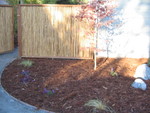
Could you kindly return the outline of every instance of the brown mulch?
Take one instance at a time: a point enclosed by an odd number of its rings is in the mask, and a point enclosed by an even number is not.
[[[30,67],[25,67],[19,64],[23,59],[18,59],[13,62],[8,66],[7,66],[2,75],[2,85],[10,94],[19,99],[32,105],[51,111],[58,113],[92,113],[91,107],[84,106],[85,103],[92,99],[97,99],[101,100],[114,109],[118,113],[150,113],[150,82],[146,81],[148,86],[147,90],[143,91],[139,89],[135,89],[130,86],[134,80],[133,76],[136,68],[139,65],[147,62],[147,59],[133,59],[129,58],[119,59],[107,58],[109,59],[103,58],[98,58],[97,61],[98,66],[96,71],[93,70],[93,60],[75,60],[53,59],[30,59],[35,63]],[[27,71],[32,79],[25,83],[21,82],[23,75],[21,70]],[[43,88],[47,88],[49,90],[54,90],[55,92],[51,94],[43,93]],[[118,76],[111,76],[110,73],[112,67],[118,74]],[[99,111],[98,113],[107,113],[104,111]]]

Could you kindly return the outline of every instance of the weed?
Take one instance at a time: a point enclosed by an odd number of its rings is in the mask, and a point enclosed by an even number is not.
[[[55,92],[55,90],[49,90],[45,88],[44,87],[43,93],[49,95],[53,95]]]
[[[93,107],[92,111],[93,109],[93,113],[96,113],[98,109],[99,110],[103,110],[107,112],[114,113],[116,113],[112,108],[108,106],[103,102],[100,100],[90,100],[84,105],[86,106]]]
[[[21,62],[20,65],[23,65],[25,67],[31,67],[32,66],[34,62],[30,60],[25,60]]]
[[[147,64],[149,67],[150,65],[150,57]]]
[[[22,70],[21,74],[25,76],[29,76],[29,71]]]
[[[32,81],[32,79],[29,74],[29,71],[22,70],[21,75],[22,73],[23,77],[21,80],[22,83],[27,83]]]
[[[113,70],[115,69],[111,68],[110,75],[113,76],[118,76],[118,73]]]

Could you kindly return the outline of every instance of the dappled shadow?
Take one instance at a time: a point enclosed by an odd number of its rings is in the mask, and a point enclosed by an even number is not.
[[[139,113],[145,111],[145,113],[147,113],[150,111],[146,110],[150,105],[146,99],[149,95],[150,88],[148,86],[148,90],[144,92],[139,90],[137,90],[131,87],[131,85],[134,80],[133,75],[136,67],[142,63],[148,62],[147,61],[147,59],[141,59],[134,61],[136,59],[99,59],[98,62],[99,64],[97,69],[95,72],[92,68],[92,62],[90,61],[85,61],[81,63],[77,63],[77,65],[73,65],[69,68],[68,69],[64,68],[65,74],[58,70],[58,73],[63,73],[61,74],[56,74],[56,78],[55,79],[55,75],[49,78],[50,79],[49,84],[47,84],[48,89],[49,88],[55,88],[57,87],[59,89],[58,94],[55,95],[56,100],[54,101],[56,102],[54,106],[53,106],[56,111],[60,112],[70,113],[68,112],[73,112],[73,113],[82,111],[86,113],[90,110],[83,106],[88,100],[93,99],[99,99],[104,101],[109,105],[113,107],[117,112],[122,113],[126,113],[135,112]],[[118,76],[114,77],[110,75],[110,71],[112,67],[117,73],[118,71]],[[88,65],[86,64],[90,65],[90,70],[86,67],[84,67]],[[140,108],[141,104],[146,107]],[[145,97],[140,96],[145,94]],[[68,75],[65,79],[66,74],[68,74]],[[54,76],[55,80],[52,80]],[[56,107],[55,105],[59,105],[59,108],[58,106]]]
[[[31,8],[31,6],[21,6],[22,16],[22,45],[22,51],[23,55],[21,56],[32,57],[43,57],[72,58],[90,58],[92,53],[88,50],[81,50],[81,48],[84,44],[84,38],[81,33],[81,29],[85,29],[83,25],[79,22],[74,19],[73,17],[76,13],[78,8],[80,8],[79,6],[65,5],[39,5],[34,6],[34,4]],[[27,32],[28,33],[28,37],[26,37]]]
[[[132,59],[128,58],[124,59],[117,59],[105,58],[103,59],[98,59],[97,63],[98,63],[97,69],[95,72],[93,69],[93,60],[78,60],[46,59],[30,59],[36,63],[30,68],[26,68],[22,66],[18,65],[12,65],[7,67],[3,73],[2,84],[10,94],[26,102],[36,106],[42,108],[49,110],[53,110],[57,112],[64,113],[75,113],[84,112],[88,113],[90,110],[84,106],[85,102],[91,99],[100,99],[106,102],[110,106],[114,108],[118,113],[142,113],[144,110],[144,113],[149,113],[150,104],[148,98],[150,98],[150,87],[145,91],[138,90],[131,87],[131,84],[134,80],[133,75],[137,66],[147,62],[148,59]],[[50,21],[49,25],[52,29],[54,35],[47,35],[47,37],[55,35],[56,37],[56,42],[58,39],[63,46],[69,51],[69,46],[66,40],[61,40],[61,35],[59,31],[64,30],[60,27],[63,23],[60,19],[61,13],[58,9],[59,15],[59,19],[56,12],[56,17],[59,22],[55,27],[51,21],[51,17],[54,15],[45,11],[48,9],[43,9],[46,17],[47,15],[47,20]],[[28,84],[21,84],[19,80],[21,79],[20,72],[24,69],[29,70],[30,74],[35,80],[35,81]],[[51,96],[42,94],[44,86],[48,89],[57,89],[55,94]],[[111,76],[110,72],[112,68],[118,73],[118,76]],[[46,39],[45,41],[46,35],[43,39],[48,46],[51,46],[50,41],[48,44]],[[68,33],[64,33],[62,37],[68,37]],[[43,30],[46,32],[49,30],[46,26]],[[66,32],[70,32],[70,29],[66,28]],[[43,50],[41,55],[45,54],[44,49]],[[80,42],[76,41],[74,42],[78,44]],[[39,48],[40,47],[40,43],[38,43]],[[46,45],[41,46],[44,48]],[[28,43],[34,43],[33,41]],[[47,50],[46,52],[51,53]],[[18,60],[17,64],[20,62]],[[37,25],[39,21],[38,20]]]
[[[87,101],[93,99],[98,99],[103,100],[106,104],[110,106],[114,109],[119,113],[133,113],[131,112],[139,113],[143,112],[148,113],[150,106],[148,98],[149,98],[150,88],[148,82],[148,89],[145,91],[138,90],[131,87],[131,85],[134,80],[133,75],[137,66],[143,63],[146,63],[148,59],[128,59],[130,58],[122,59],[114,59],[108,58],[107,61],[104,57],[104,59],[98,59],[98,67],[96,71],[93,70],[93,60],[73,60],[51,59],[29,59],[35,62],[30,68],[18,65],[21,59],[15,61],[7,67],[3,73],[2,80],[2,84],[5,89],[12,95],[19,99],[37,107],[45,109],[52,111],[64,113],[80,113],[78,112],[86,113],[90,113],[90,108],[83,106]],[[21,73],[22,69],[23,70],[29,71],[31,77],[35,79],[35,81],[25,84],[20,83]],[[45,87],[48,89],[52,89],[56,91],[53,95],[47,95],[42,93]],[[111,76],[110,73],[112,67],[118,74],[118,76]]]
[[[150,30],[149,15],[150,13],[149,6],[150,8],[149,1],[145,0],[120,0],[120,2],[119,6],[116,10],[116,14],[117,13],[114,18],[115,18],[114,25],[110,27],[112,29],[104,29],[100,30],[100,33],[102,32],[102,34],[100,34],[100,43],[99,44],[100,49],[105,50],[105,51],[100,52],[99,55],[101,57],[107,57],[107,56],[115,58],[117,57],[136,58],[148,58],[150,53],[149,45],[150,35]],[[106,43],[107,40],[110,40],[109,43]],[[119,27],[115,28],[116,25],[119,25]],[[103,34],[103,30],[107,30],[104,32]]]

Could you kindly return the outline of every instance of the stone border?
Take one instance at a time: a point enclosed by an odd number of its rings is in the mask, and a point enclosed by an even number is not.
[[[49,111],[42,109],[36,109],[38,108],[34,106],[24,102],[14,97],[7,92],[3,87],[1,83],[2,79],[1,81],[2,74],[6,67],[15,60],[18,58],[13,58],[13,59],[9,61],[9,62],[5,64],[3,69],[1,70],[0,71],[0,87],[2,88],[3,92],[7,94],[10,98],[13,98],[11,99],[23,105],[25,105],[25,107],[29,107],[31,109],[35,110],[36,113],[38,110],[42,112],[43,110],[43,113],[54,113],[56,112]]]

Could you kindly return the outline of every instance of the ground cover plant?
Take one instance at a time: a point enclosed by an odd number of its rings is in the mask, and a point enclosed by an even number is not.
[[[73,60],[51,59],[18,59],[14,61],[9,65],[5,69],[2,75],[2,85],[6,90],[9,93],[13,96],[21,100],[37,107],[38,109],[41,108],[58,113],[109,113],[112,111],[118,113],[149,113],[150,109],[150,105],[149,101],[150,97],[150,82],[146,81],[148,87],[146,91],[145,91],[131,87],[131,85],[135,79],[133,77],[136,67],[148,61],[148,59],[132,59],[126,58],[124,59],[101,58],[97,59],[98,66],[96,71],[93,70],[93,60]],[[96,106],[88,106],[87,102],[91,102],[91,100],[98,100],[100,104],[102,109],[97,109]],[[17,65],[26,60],[29,60],[34,62],[33,66],[27,67],[21,65]],[[21,81],[24,76],[29,76],[32,78],[25,82]],[[110,73],[113,67],[113,72],[117,72],[118,76],[112,76]],[[107,107],[107,110],[103,109]]]
[[[84,105],[86,106],[93,107],[92,112],[95,113],[101,110],[112,113],[116,113],[112,108],[108,106],[103,102],[100,100],[90,100]]]
[[[34,62],[30,60],[25,60],[21,62],[20,65],[22,65],[26,67],[31,67],[32,66]]]

